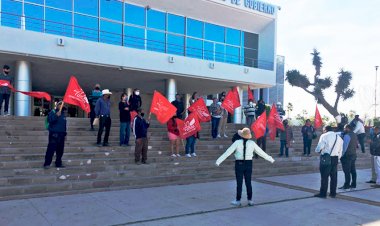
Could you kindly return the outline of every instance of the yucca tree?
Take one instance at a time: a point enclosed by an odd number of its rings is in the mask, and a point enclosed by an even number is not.
[[[335,90],[336,96],[335,101],[332,105],[326,100],[324,94],[324,90],[332,86],[332,80],[330,76],[321,79],[321,74],[322,60],[320,56],[320,52],[314,49],[312,54],[312,63],[315,67],[315,71],[314,78],[312,83],[306,75],[302,74],[297,70],[291,70],[287,71],[286,75],[286,79],[291,86],[295,86],[301,88],[306,92],[312,95],[316,99],[318,103],[323,105],[329,113],[335,117],[339,115],[338,106],[340,100],[344,101],[352,97],[355,93],[354,89],[349,88],[352,78],[352,73],[343,69],[338,72],[338,80],[335,86]]]

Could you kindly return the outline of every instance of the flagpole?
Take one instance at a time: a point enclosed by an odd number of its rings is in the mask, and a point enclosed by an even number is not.
[[[64,101],[62,101],[62,103],[60,107],[59,112],[61,112],[64,104]]]

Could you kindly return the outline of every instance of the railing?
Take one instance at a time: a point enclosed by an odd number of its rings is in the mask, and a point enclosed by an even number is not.
[[[1,21],[1,26],[5,26],[34,31],[64,36],[92,41],[99,42],[151,51],[167,53],[212,61],[222,62],[267,70],[273,70],[274,66],[274,62],[259,60],[254,58],[241,56],[241,47],[231,46],[225,43],[224,47],[233,47],[239,49],[239,53],[238,55],[215,51],[217,43],[207,40],[208,43],[213,43],[213,50],[208,50],[186,46],[186,36],[182,35],[174,34],[147,28],[143,28],[148,31],[154,31],[163,34],[165,37],[165,42],[144,38],[111,32],[79,26],[57,22],[38,18],[28,17],[10,13],[5,13],[0,11]],[[168,42],[167,39],[168,34],[174,36],[182,37],[184,45],[180,45]],[[200,39],[198,40],[202,42],[202,46],[204,46],[204,40]],[[124,27],[120,24],[123,33]]]

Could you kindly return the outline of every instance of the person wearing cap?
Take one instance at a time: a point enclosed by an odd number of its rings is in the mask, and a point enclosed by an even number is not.
[[[60,168],[64,167],[62,164],[62,158],[64,151],[64,145],[66,134],[67,136],[66,129],[67,125],[66,116],[66,108],[62,106],[63,102],[61,101],[57,103],[57,104],[55,109],[50,112],[47,119],[49,124],[48,128],[49,132],[49,139],[47,149],[45,156],[45,161],[43,166],[45,170],[46,169],[50,168],[51,163],[55,152],[56,156],[55,166]]]
[[[97,145],[100,146],[102,145],[101,143],[101,139],[104,128],[105,128],[105,134],[103,142],[103,147],[104,146],[109,146],[108,140],[110,132],[111,124],[111,116],[110,109],[111,107],[110,96],[112,93],[108,90],[110,89],[106,89],[102,90],[102,98],[99,98],[96,103],[95,110],[96,117],[99,118],[99,128],[97,138]]]
[[[224,154],[223,154],[217,159],[216,164],[218,166],[229,156],[234,153],[235,159],[235,171],[237,187],[236,199],[230,203],[235,206],[241,206],[242,185],[244,176],[247,192],[248,204],[250,207],[254,204],[252,200],[252,186],[251,182],[252,170],[252,159],[255,153],[266,160],[272,163],[275,161],[272,157],[267,154],[252,140],[251,141],[252,136],[251,132],[249,128],[243,128],[242,130],[238,130],[238,134],[242,139],[237,140],[228,148]]]
[[[8,109],[9,107],[9,101],[11,93],[11,91],[9,87],[1,86],[0,89],[0,113],[1,115],[1,110],[3,102],[4,102],[4,115],[9,115]],[[9,82],[11,85],[13,82],[13,76],[10,75],[10,68],[8,65],[4,65],[3,67],[3,71],[0,75],[0,80],[4,80]]]
[[[100,89],[100,84],[96,84],[89,97],[90,109],[90,117],[91,131],[94,131],[94,128],[93,123],[96,116],[95,111],[95,106],[97,101],[102,95],[102,91]]]

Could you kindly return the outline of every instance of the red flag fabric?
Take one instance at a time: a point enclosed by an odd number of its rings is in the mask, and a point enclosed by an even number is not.
[[[280,116],[278,113],[277,109],[275,104],[273,104],[268,118],[268,126],[270,138],[272,140],[274,140],[276,135],[276,129],[285,130]]]
[[[314,127],[316,128],[320,128],[323,124],[323,122],[317,106],[316,107],[315,116]]]
[[[136,111],[130,111],[130,114],[131,122],[133,122],[134,118],[138,115]]]
[[[86,95],[83,90],[80,86],[77,80],[74,76],[71,76],[63,101],[66,103],[78,106],[88,113],[90,112],[90,106]]]
[[[32,97],[41,99],[44,98],[48,101],[50,102],[51,101],[51,97],[48,93],[44,92],[36,91],[32,91],[28,92],[24,91],[19,91],[14,88],[9,82],[9,81],[4,80],[0,80],[0,86],[5,86],[10,88],[12,92],[19,92]]]
[[[211,116],[203,98],[199,98],[198,100],[191,105],[188,109],[191,112],[195,112],[198,117],[200,122],[207,122],[211,120]]]
[[[176,107],[171,104],[162,94],[156,91],[155,90],[154,94],[150,110],[150,112],[156,115],[158,121],[163,124],[167,123],[167,121],[174,116],[177,110]]]
[[[253,100],[254,102],[255,99],[253,93],[253,89],[252,91],[249,85],[248,88],[248,100]]]
[[[180,137],[183,139],[185,139],[195,134],[201,130],[201,126],[197,116],[195,113],[191,113],[185,120],[183,120],[176,118],[176,122],[180,133]]]
[[[233,90],[228,92],[221,106],[225,109],[231,114],[234,114],[234,109],[235,109],[241,106],[240,101],[240,99],[236,86]]]
[[[266,131],[266,125],[267,121],[266,112],[264,111],[258,119],[252,124],[251,128],[255,135],[256,139],[260,138],[260,137],[264,136],[264,135]]]

